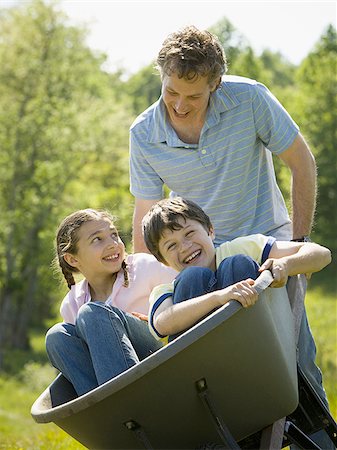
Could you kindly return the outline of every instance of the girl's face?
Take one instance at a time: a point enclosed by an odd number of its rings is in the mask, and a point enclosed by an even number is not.
[[[125,257],[125,248],[124,244],[120,238],[114,225],[108,219],[92,220],[83,224],[78,231],[77,254],[66,254],[67,262],[78,269],[87,279],[117,273],[121,268],[122,263]]]

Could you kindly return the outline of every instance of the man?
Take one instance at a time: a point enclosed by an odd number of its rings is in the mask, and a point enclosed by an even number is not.
[[[215,231],[215,245],[242,236],[258,233],[274,236],[278,240],[292,240],[306,241],[311,231],[316,201],[316,169],[315,160],[298,127],[283,107],[265,86],[253,80],[225,75],[227,68],[223,49],[216,37],[210,33],[191,26],[172,34],[165,40],[157,58],[157,65],[162,79],[162,94],[158,101],[151,106],[137,118],[130,128],[130,190],[135,198],[133,225],[133,238],[134,252],[147,251],[142,235],[142,219],[152,205],[164,197],[164,185],[174,194],[196,202],[209,215]],[[322,399],[327,404],[320,371],[314,363],[316,351],[305,312],[302,319],[298,346],[302,359],[306,361],[306,374]],[[291,175],[292,220],[290,220],[284,200],[276,181],[272,158],[274,153],[290,168]],[[334,448],[320,432],[317,441],[321,442],[324,448]]]
[[[157,64],[162,80],[162,95],[159,100],[137,118],[130,130],[130,175],[131,192],[135,197],[135,204],[133,228],[134,252],[147,251],[141,233],[141,220],[152,205],[164,197],[163,188],[164,184],[174,193],[198,203],[211,218],[216,234],[215,245],[242,235],[252,234],[256,232],[274,236],[278,239],[302,239],[310,234],[315,207],[316,185],[316,171],[314,158],[293,120],[266,87],[255,81],[240,77],[225,76],[226,62],[223,50],[216,37],[205,31],[200,31],[194,27],[188,27],[167,37],[157,59]],[[278,155],[292,171],[292,225],[282,196],[275,179],[272,154]]]

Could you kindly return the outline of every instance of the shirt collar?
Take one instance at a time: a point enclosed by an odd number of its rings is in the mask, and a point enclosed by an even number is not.
[[[162,97],[152,106],[153,112],[149,126],[148,138],[148,142],[152,144],[166,142],[171,147],[178,147],[187,146],[178,137],[169,123],[165,106]],[[220,120],[221,113],[225,112],[238,106],[240,102],[228,83],[223,80],[218,89],[211,95],[210,102],[207,113],[205,125],[203,131],[217,124]],[[196,145],[189,145],[189,147],[196,147]]]

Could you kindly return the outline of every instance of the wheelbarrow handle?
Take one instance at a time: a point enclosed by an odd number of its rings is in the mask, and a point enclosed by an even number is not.
[[[259,294],[265,290],[273,281],[273,277],[272,273],[268,270],[264,270],[259,277],[255,280],[254,287],[257,290],[258,294]]]

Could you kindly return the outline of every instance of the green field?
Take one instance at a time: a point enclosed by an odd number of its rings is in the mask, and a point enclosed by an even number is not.
[[[47,450],[73,450],[85,448],[53,424],[36,424],[30,416],[30,407],[34,401],[55,376],[55,372],[47,362],[44,350],[44,336],[36,333],[32,338],[33,351],[29,353],[13,352],[6,357],[6,370],[0,376],[0,449]],[[318,349],[317,362],[323,372],[325,388],[329,398],[332,415],[337,419],[337,302],[333,291],[328,295],[318,287],[311,287],[308,291],[306,301],[308,316]]]

